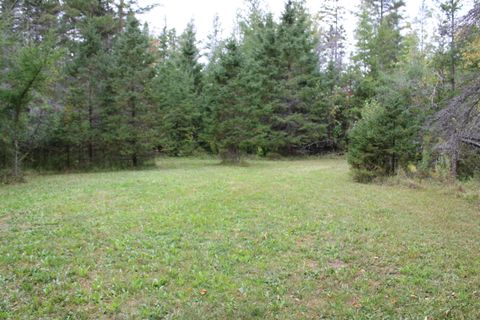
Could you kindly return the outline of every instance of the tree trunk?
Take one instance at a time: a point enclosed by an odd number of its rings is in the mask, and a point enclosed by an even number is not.
[[[130,97],[129,102],[131,109],[131,113],[132,135],[133,135],[131,144],[132,146],[133,153],[132,154],[132,165],[135,167],[139,166],[138,165],[137,143],[137,138],[136,133],[137,135],[136,118],[136,108],[135,101],[131,98]]]
[[[240,153],[237,147],[233,145],[230,145],[228,148],[221,153],[222,161],[226,163],[229,163],[236,164],[240,163]]]
[[[383,21],[384,15],[384,0],[381,0],[380,3],[380,23],[384,22]]]
[[[451,160],[451,176],[453,180],[456,180],[457,178],[458,164],[459,156],[459,152],[458,150],[454,150],[452,153]]]
[[[138,161],[137,154],[135,151],[132,156],[132,163],[134,167],[138,167]]]
[[[450,4],[451,6],[451,13],[450,17],[451,21],[450,20],[451,26],[450,34],[451,38],[450,48],[451,54],[451,83],[452,91],[454,92],[456,88],[456,65],[455,52],[456,48],[455,41],[455,34],[456,30],[455,21],[455,13],[456,9],[454,5],[454,1],[452,0]]]
[[[19,139],[18,135],[19,129],[20,114],[20,110],[21,109],[17,108],[15,109],[13,129],[14,130],[13,135],[13,161],[12,174],[14,179],[17,180],[21,180],[21,159],[20,154]]]
[[[124,24],[124,9],[125,3],[124,5],[124,0],[120,0],[119,9],[119,31],[121,32],[123,30]]]
[[[91,166],[93,163],[93,143],[92,139],[93,139],[92,135],[93,127],[93,116],[92,95],[92,90],[91,81],[89,84],[89,91],[88,106],[89,128],[88,143],[88,147],[89,165]]]
[[[67,168],[70,169],[71,167],[71,159],[70,148],[70,144],[67,144],[66,148],[67,162]]]
[[[15,135],[13,143],[14,151],[13,171],[12,173],[15,180],[19,180],[21,176],[21,168],[20,170],[21,163],[19,147],[19,144],[16,132],[15,131]]]

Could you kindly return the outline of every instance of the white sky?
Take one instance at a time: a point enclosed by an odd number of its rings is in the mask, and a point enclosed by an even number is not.
[[[201,41],[206,39],[207,35],[211,32],[215,14],[219,15],[224,35],[227,36],[231,33],[234,26],[237,13],[241,8],[245,8],[245,2],[242,0],[139,0],[139,5],[146,5],[156,3],[161,5],[141,17],[142,20],[148,22],[151,32],[158,35],[167,21],[168,28],[175,28],[178,34],[182,32],[190,20],[194,20],[197,31],[197,39]],[[340,2],[347,10],[347,15],[345,19],[344,24],[347,34],[348,44],[351,46],[354,42],[354,30],[356,26],[356,19],[352,13],[358,6],[361,0],[345,0]],[[421,1],[419,0],[406,0],[406,7],[405,11],[407,20],[411,22],[417,16]],[[278,19],[283,9],[285,0],[263,0],[267,8],[271,10]],[[312,14],[319,11],[323,2],[322,0],[306,0],[306,4]],[[433,0],[427,0],[427,3],[430,8],[434,7]],[[468,9],[470,6],[466,4],[473,0],[464,0],[465,4],[463,9]],[[200,48],[204,47],[204,43],[200,43]]]

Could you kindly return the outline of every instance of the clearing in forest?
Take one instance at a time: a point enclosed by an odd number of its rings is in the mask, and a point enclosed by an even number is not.
[[[349,177],[347,165],[343,159],[316,159],[292,161],[251,161],[247,167],[220,166],[216,160],[188,159],[160,159],[155,170],[40,176],[30,177],[27,184],[0,186],[0,318],[60,318],[85,319],[104,318],[249,319],[388,318],[433,319],[451,318],[480,319],[480,215],[478,205],[464,200],[435,187],[416,189],[398,186],[356,184]]]

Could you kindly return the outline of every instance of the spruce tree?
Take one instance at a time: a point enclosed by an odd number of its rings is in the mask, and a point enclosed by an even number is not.
[[[199,141],[199,131],[201,127],[200,107],[201,103],[201,92],[203,88],[203,82],[202,65],[198,62],[199,52],[196,46],[195,34],[193,25],[191,22],[185,31],[181,36],[176,44],[174,32],[165,30],[160,37],[160,43],[161,57],[157,67],[157,74],[153,82],[152,91],[156,107],[156,122],[155,126],[158,147],[162,152],[172,155],[190,155],[197,149]]]
[[[196,123],[199,118],[197,103],[198,99],[192,75],[179,67],[174,61],[168,60],[157,67],[157,75],[152,84],[152,95],[155,102],[155,124],[154,124],[157,148],[162,152],[173,156],[191,155],[195,150],[197,146],[197,135],[198,127]]]
[[[249,80],[251,104],[255,107],[256,118],[259,119],[258,126],[258,133],[255,138],[256,154],[264,155],[270,152],[277,152],[279,143],[274,139],[274,135],[272,130],[273,118],[272,120],[273,112],[278,103],[278,97],[281,93],[279,70],[279,66],[280,52],[278,46],[278,25],[274,20],[271,14],[262,17],[255,6],[251,6],[253,11],[248,16],[249,21],[243,22],[244,30],[243,38],[245,43],[242,47],[245,57],[245,64],[246,74]]]
[[[224,51],[219,55],[218,64],[214,70],[212,82],[207,92],[209,105],[211,110],[211,120],[209,130],[210,140],[212,143],[212,149],[217,150],[223,161],[228,162],[236,163],[240,162],[242,152],[248,150],[252,145],[252,139],[256,136],[258,124],[253,107],[249,102],[250,96],[248,83],[245,72],[245,59],[236,40],[230,38],[226,43]]]
[[[276,68],[276,78],[278,82],[278,94],[271,118],[271,138],[275,145],[275,149],[281,153],[289,155],[309,152],[317,146],[319,141],[323,140],[325,133],[324,110],[320,102],[318,88],[319,81],[318,62],[315,51],[316,47],[316,41],[313,35],[310,18],[302,2],[289,0],[286,4],[278,27],[277,42],[278,58]]]
[[[196,92],[199,94],[201,93],[203,85],[203,78],[202,70],[203,66],[199,63],[200,53],[197,44],[195,28],[192,20],[187,26],[185,30],[180,36],[179,40],[179,44],[178,65],[182,68],[193,77]]]
[[[148,89],[154,74],[153,64],[154,58],[150,45],[147,30],[141,30],[139,21],[133,15],[129,15],[127,19],[125,29],[117,39],[113,49],[113,61],[111,75],[111,85],[114,93],[113,102],[107,110],[105,127],[109,131],[105,137],[112,160],[126,160],[130,165],[137,167],[151,154],[153,146],[152,131],[152,106],[149,96]]]
[[[73,148],[77,149],[79,161],[90,166],[102,161],[96,154],[97,150],[101,149],[101,142],[99,136],[101,132],[102,96],[105,92],[105,84],[109,80],[105,77],[108,73],[105,56],[109,54],[107,43],[110,33],[108,29],[104,29],[105,16],[86,18],[80,25],[79,29],[83,42],[73,42],[72,49],[74,58],[68,66],[68,76],[66,80],[69,85],[66,102],[69,107],[64,111],[68,113],[68,121],[64,122],[65,128],[68,134],[62,137],[67,147],[66,152],[71,153]],[[72,163],[67,163],[68,167]]]

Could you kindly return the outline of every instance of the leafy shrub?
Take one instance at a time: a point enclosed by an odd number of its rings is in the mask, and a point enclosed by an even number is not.
[[[463,180],[476,177],[480,177],[480,150],[466,147],[462,149],[459,163],[458,168],[458,177]]]
[[[362,112],[362,118],[358,121],[350,132],[349,136],[350,142],[347,159],[354,172],[354,179],[357,181],[361,180],[365,182],[371,178],[371,174],[378,175],[382,175],[386,174],[385,168],[387,159],[385,159],[384,151],[387,147],[387,142],[383,133],[382,135],[380,123],[385,116],[386,110],[381,105],[374,101],[366,104]]]
[[[355,125],[348,135],[350,141],[347,159],[353,170],[356,180],[371,180],[371,176],[386,176],[395,174],[397,170],[400,166],[407,168],[408,165],[415,162],[418,157],[417,151],[419,142],[417,141],[418,131],[414,117],[408,109],[396,104],[387,108],[374,101],[366,104],[362,112],[362,117]],[[365,174],[367,170],[370,174]]]

